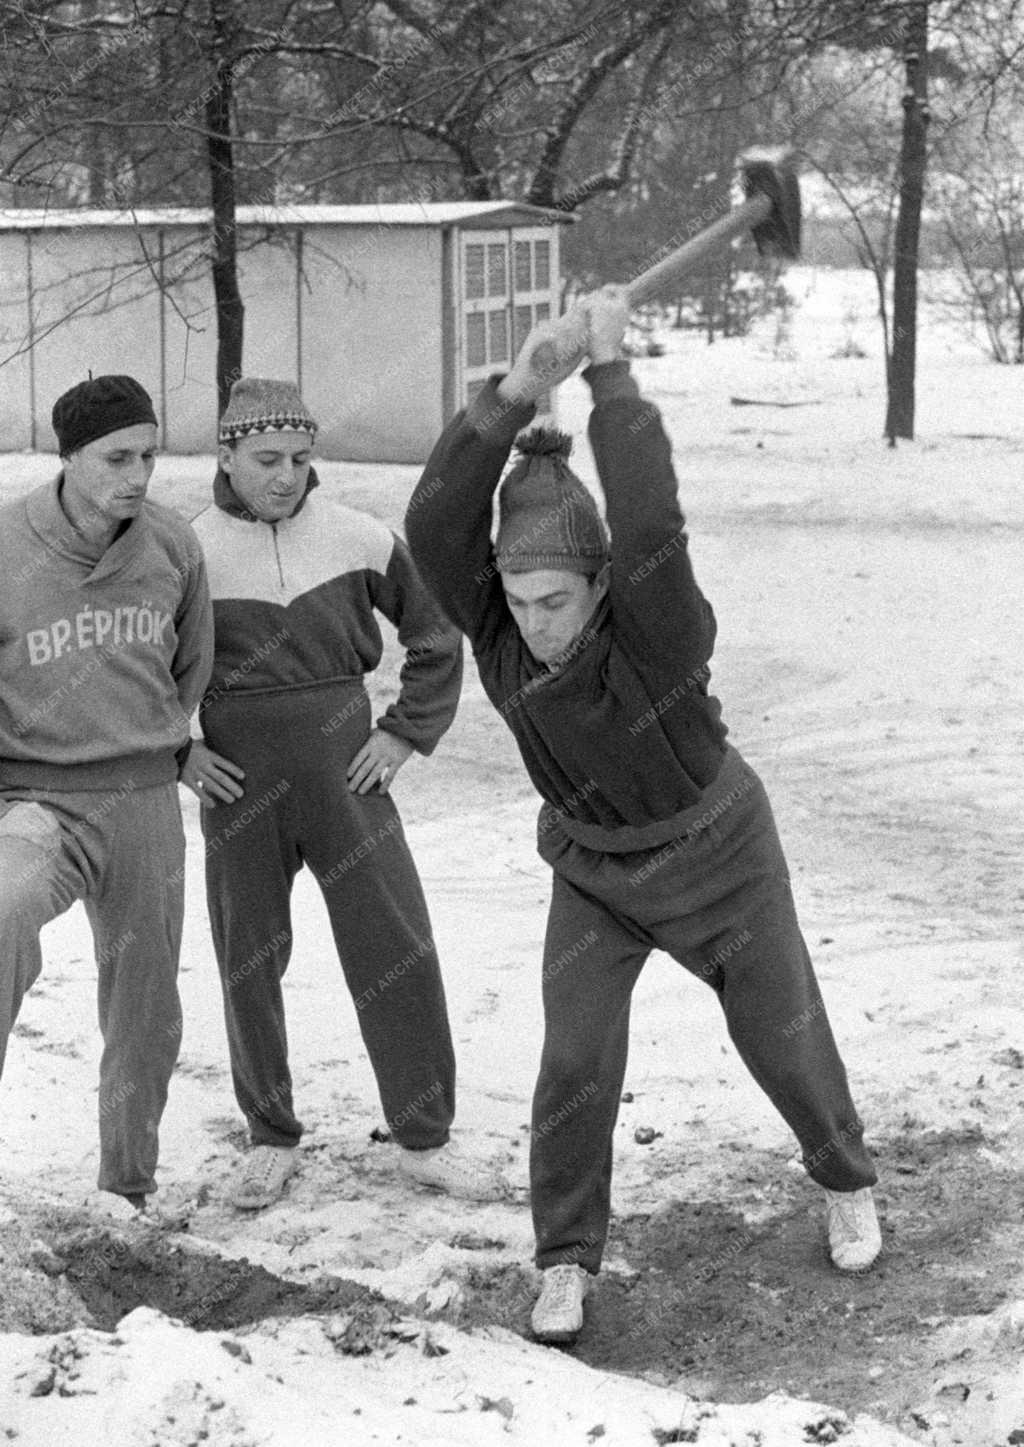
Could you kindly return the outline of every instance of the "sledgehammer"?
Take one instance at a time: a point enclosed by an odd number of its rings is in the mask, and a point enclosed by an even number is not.
[[[799,186],[790,151],[760,148],[747,150],[739,159],[745,201],[633,278],[624,287],[624,299],[631,309],[663,292],[727,242],[750,229],[760,253],[772,252],[794,259],[799,253],[801,213]],[[549,339],[538,345],[531,360],[532,367],[541,372],[568,364],[571,356],[580,361],[586,349],[580,344],[580,318],[569,311],[559,318]]]

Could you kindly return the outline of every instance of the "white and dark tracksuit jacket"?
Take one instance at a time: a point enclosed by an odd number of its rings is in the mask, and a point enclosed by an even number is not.
[[[373,727],[363,676],[377,667],[383,653],[377,610],[395,625],[405,653],[398,696],[375,723],[429,755],[453,719],[461,685],[461,640],[422,584],[404,542],[379,521],[332,499],[311,468],[308,489],[295,513],[273,524],[252,517],[219,472],[212,505],[193,522],[207,559],[215,621],[215,668],[199,713],[205,743],[246,770],[242,800],[203,811],[209,911],[222,979],[236,1093],[256,1143],[292,1145],[302,1131],[293,1109],[280,981],[291,952],[290,888],[297,870],[307,862],[323,891],[341,961],[391,1129],[402,1145],[425,1148],[445,1141],[454,1106],[454,1065],[444,997],[426,904],[393,799],[385,793],[350,793],[345,771]]]

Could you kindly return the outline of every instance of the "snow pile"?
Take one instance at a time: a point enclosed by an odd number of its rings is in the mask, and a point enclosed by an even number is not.
[[[21,1447],[52,1447],[57,1441],[88,1447],[270,1447],[338,1447],[339,1443],[409,1444],[413,1447],[502,1447],[509,1443],[557,1447],[648,1447],[657,1442],[691,1442],[710,1447],[792,1447],[796,1444],[842,1442],[844,1447],[898,1447],[913,1440],[895,1431],[805,1402],[776,1397],[746,1406],[702,1404],[673,1391],[589,1369],[499,1328],[470,1336],[442,1327],[403,1323],[371,1353],[352,1355],[337,1346],[344,1330],[332,1319],[264,1323],[243,1333],[195,1333],[145,1307],[124,1317],[113,1335],[81,1329],[48,1338],[0,1337],[0,1372],[10,1391],[0,1424]]]

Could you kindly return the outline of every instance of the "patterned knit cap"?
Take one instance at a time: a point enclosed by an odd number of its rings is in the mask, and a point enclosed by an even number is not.
[[[61,457],[66,457],[89,443],[118,430],[143,423],[158,425],[151,397],[139,382],[129,375],[111,374],[88,379],[71,388],[59,397],[53,406],[51,418]]]
[[[499,524],[495,548],[497,565],[501,572],[516,573],[537,570],[563,570],[586,574],[597,573],[609,556],[608,534],[592,497],[567,463],[573,439],[553,428],[536,427],[521,436],[516,446],[520,456],[503,481],[499,496]]]
[[[229,442],[246,435],[291,430],[310,433],[314,438],[319,426],[303,402],[296,386],[288,381],[242,376],[233,383],[227,407],[220,421],[219,442]]]

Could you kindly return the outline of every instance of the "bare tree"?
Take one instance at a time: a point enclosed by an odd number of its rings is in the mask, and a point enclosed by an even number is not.
[[[906,79],[902,101],[903,121],[900,155],[900,188],[894,252],[892,344],[888,370],[888,398],[884,432],[891,448],[896,446],[896,437],[914,438],[918,257],[927,150],[926,137],[929,118],[928,97],[928,0],[916,0],[908,8],[903,57]]]
[[[18,1],[11,71],[32,55],[40,37],[65,71],[62,85],[46,90],[41,68],[29,66],[22,101],[36,89],[22,146],[0,143],[0,175],[51,205],[78,199],[135,206],[147,200],[207,200],[213,214],[208,244],[218,326],[217,383],[221,404],[243,364],[244,311],[237,278],[237,204],[266,201],[334,181],[332,200],[353,176],[386,177],[390,144],[400,177],[391,194],[439,194],[433,179],[442,174],[444,193],[486,198],[529,165],[528,199],[568,210],[625,183],[633,159],[641,109],[668,46],[678,7],[669,0],[629,8],[606,3],[508,7],[501,0],[419,7],[413,0],[310,7],[284,0],[131,0]],[[559,189],[560,168],[579,122],[594,112],[611,79],[630,72],[611,163],[593,171],[574,187]],[[504,119],[521,119],[540,95],[547,124],[512,139],[503,134]],[[145,39],[145,47],[113,76],[113,50],[128,33]],[[345,158],[332,174],[316,174],[326,154]],[[197,189],[200,157],[207,178],[205,198]],[[389,187],[375,180],[374,194],[388,198]],[[110,148],[109,168],[96,159]]]
[[[990,13],[1016,15],[1024,0],[893,0],[866,7],[854,0],[638,0],[628,7],[606,0],[279,0],[12,0],[0,0],[4,44],[0,64],[0,195],[17,204],[206,205],[214,218],[195,260],[213,276],[218,322],[217,385],[221,401],[244,358],[244,316],[237,278],[237,206],[250,202],[522,197],[544,207],[599,217],[574,264],[594,280],[637,266],[689,218],[711,218],[727,206],[733,153],[749,134],[801,135],[783,83],[850,55],[891,74],[899,51],[906,77],[891,333],[886,297],[888,257],[860,211],[850,210],[878,286],[888,365],[887,436],[912,435],[917,270],[928,101],[929,27],[963,70],[977,70],[976,103],[994,105],[1024,48]],[[822,142],[804,136],[807,150],[856,209],[858,168],[891,173],[896,144],[865,162],[853,133]],[[828,106],[813,123],[828,126]]]
[[[219,413],[225,410],[233,381],[243,373],[244,307],[238,283],[236,185],[232,130],[234,93],[232,69],[235,61],[233,40],[238,27],[232,0],[210,0],[210,34],[214,75],[205,102],[206,140],[210,179],[213,250],[211,267],[218,327],[216,374]]]
[[[958,295],[954,300],[943,298],[972,334],[980,321],[991,357],[998,363],[1024,364],[1024,179],[1019,166],[1024,149],[1024,126],[1020,118],[1021,95],[1012,91],[985,107],[984,126],[988,138],[983,142],[977,124],[968,127],[954,145],[945,145],[934,183]]]

